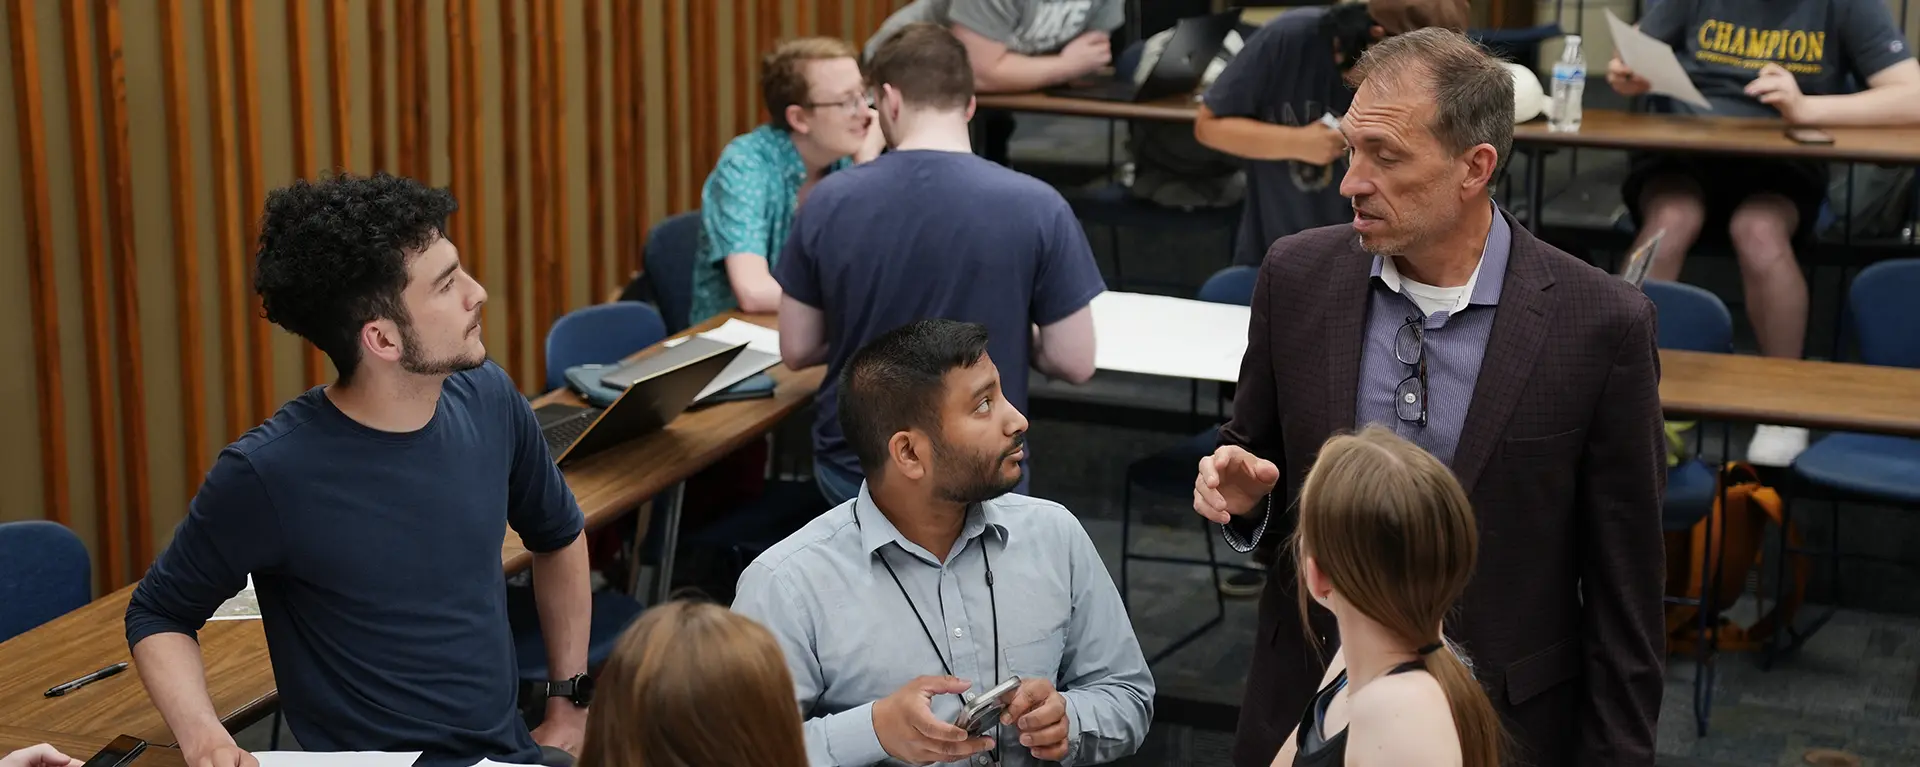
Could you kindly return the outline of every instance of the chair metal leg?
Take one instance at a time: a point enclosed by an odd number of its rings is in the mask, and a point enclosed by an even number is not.
[[[282,713],[277,704],[272,719],[269,741],[269,750],[276,751],[280,750],[280,734],[282,727]]]
[[[1696,607],[1695,657],[1696,666],[1693,684],[1693,703],[1697,737],[1705,737],[1711,716],[1713,665],[1717,651],[1717,629],[1719,624],[1717,592],[1719,579],[1718,564],[1714,559],[1716,532],[1715,515],[1710,511],[1707,517],[1705,556],[1700,571],[1701,599]],[[1716,475],[1716,486],[1719,497],[1716,506],[1725,508],[1725,471],[1723,463]]]
[[[1132,484],[1131,480],[1124,480],[1123,495],[1123,510],[1121,534],[1119,591],[1123,602],[1123,609],[1130,609],[1129,578],[1129,568],[1131,557],[1130,539],[1131,515],[1131,496]]]
[[[1790,535],[1793,506],[1792,492],[1782,494],[1782,522],[1779,533],[1778,554],[1775,565],[1774,596],[1775,606],[1784,603],[1788,586],[1786,580],[1788,576],[1787,559],[1791,554]],[[1782,651],[1781,642],[1782,635],[1792,632],[1790,622],[1783,620],[1763,642],[1761,657],[1761,669],[1770,671],[1777,656]]]
[[[1836,498],[1830,501],[1829,546],[1828,558],[1830,567],[1829,580],[1829,589],[1831,596],[1830,609],[1836,610],[1842,605],[1841,550],[1839,538],[1840,517],[1839,513],[1840,501]]]

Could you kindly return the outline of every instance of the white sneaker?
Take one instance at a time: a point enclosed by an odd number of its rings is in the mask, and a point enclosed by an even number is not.
[[[1747,451],[1747,461],[1756,465],[1774,467],[1789,467],[1795,458],[1808,447],[1809,433],[1805,428],[1763,424],[1757,425]]]

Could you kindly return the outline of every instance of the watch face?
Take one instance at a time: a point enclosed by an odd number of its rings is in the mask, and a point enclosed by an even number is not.
[[[587,705],[592,699],[594,688],[594,681],[592,677],[583,674],[574,678],[575,687],[572,699],[577,705]]]

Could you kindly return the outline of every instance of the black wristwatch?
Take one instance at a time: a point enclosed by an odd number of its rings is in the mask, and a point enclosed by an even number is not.
[[[593,678],[583,673],[562,681],[547,681],[545,688],[545,698],[559,697],[566,698],[577,707],[584,708],[590,704],[594,688]]]

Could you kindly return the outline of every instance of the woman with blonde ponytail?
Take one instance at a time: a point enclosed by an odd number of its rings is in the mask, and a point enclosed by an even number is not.
[[[1342,645],[1332,658],[1323,684],[1274,760],[1275,767],[1374,767],[1498,767],[1505,738],[1491,702],[1456,649],[1442,635],[1443,621],[1466,587],[1475,567],[1477,527],[1470,502],[1449,469],[1433,456],[1387,430],[1374,425],[1355,435],[1335,436],[1324,445],[1302,488],[1295,548],[1303,615],[1309,598],[1334,613]]]

